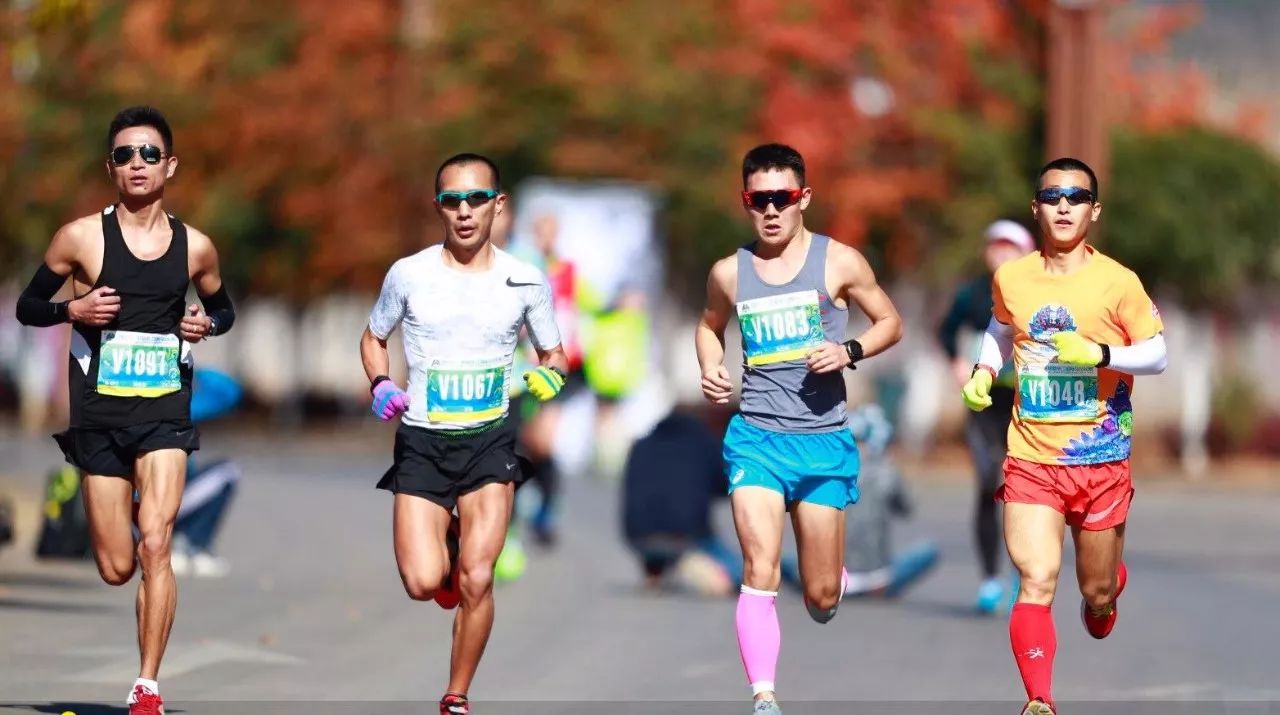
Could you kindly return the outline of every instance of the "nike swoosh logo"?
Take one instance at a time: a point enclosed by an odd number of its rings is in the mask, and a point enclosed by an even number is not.
[[[1126,497],[1122,496],[1115,500],[1112,504],[1102,511],[1087,515],[1083,522],[1087,523],[1095,523],[1105,518],[1120,505],[1121,505]]]
[[[526,283],[518,283],[513,281],[509,276],[506,280],[506,285],[510,287],[530,287],[540,285],[536,282]]]

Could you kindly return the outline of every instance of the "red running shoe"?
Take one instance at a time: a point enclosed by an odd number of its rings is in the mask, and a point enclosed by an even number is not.
[[[129,715],[165,715],[164,703],[161,697],[141,684],[135,686],[129,700]]]
[[[458,565],[460,546],[460,520],[455,514],[452,518],[446,534],[446,545],[449,561],[449,570],[445,582],[436,591],[434,597],[435,602],[442,608],[448,610],[456,608],[460,601],[460,593]],[[442,714],[444,705],[442,700]]]
[[[439,711],[440,715],[469,715],[469,703],[466,696],[453,693],[447,693],[441,700],[439,706]]]
[[[1106,606],[1099,609],[1092,609],[1082,598],[1081,611],[1081,618],[1087,632],[1096,639],[1106,638],[1113,630],[1118,614],[1116,602],[1126,586],[1127,578],[1127,569],[1124,563],[1120,562],[1117,573],[1117,588],[1115,596],[1112,602]]]

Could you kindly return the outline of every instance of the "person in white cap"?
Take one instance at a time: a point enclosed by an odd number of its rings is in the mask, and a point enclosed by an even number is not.
[[[983,580],[979,588],[976,606],[981,613],[994,614],[1016,589],[1010,584],[1008,590],[999,578],[1000,529],[995,494],[1002,481],[1002,463],[1005,457],[1007,435],[1014,399],[1012,371],[1006,369],[991,389],[992,407],[981,412],[970,412],[967,419],[966,438],[977,477],[978,488],[974,525]],[[967,326],[973,335],[981,336],[990,322],[992,313],[992,278],[996,269],[1002,265],[1036,250],[1035,240],[1024,225],[1011,220],[998,220],[985,230],[984,260],[988,271],[958,288],[948,312],[939,329],[939,339],[952,365],[956,380],[961,386],[968,381],[976,353],[974,349],[962,350],[959,344],[960,331]]]

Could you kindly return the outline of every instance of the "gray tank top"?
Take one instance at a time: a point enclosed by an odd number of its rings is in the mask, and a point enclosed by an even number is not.
[[[745,246],[737,251],[736,311],[742,335],[744,362],[740,412],[746,421],[764,429],[785,432],[825,432],[846,428],[846,389],[842,373],[812,374],[806,366],[807,352],[824,341],[843,342],[848,323],[848,310],[836,308],[827,292],[825,270],[829,237],[814,233],[805,261],[796,277],[784,285],[766,284],[756,272],[751,251]]]

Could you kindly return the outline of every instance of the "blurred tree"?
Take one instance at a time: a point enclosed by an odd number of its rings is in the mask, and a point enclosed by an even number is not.
[[[1241,290],[1245,286],[1264,287],[1280,284],[1280,164],[1258,146],[1230,136],[1196,128],[1186,128],[1150,135],[1122,132],[1115,137],[1115,169],[1111,187],[1103,192],[1106,225],[1105,249],[1171,298],[1193,310],[1223,310],[1227,316],[1248,315],[1249,292]]]
[[[1113,187],[1103,189],[1105,250],[1135,270],[1154,291],[1189,309],[1179,342],[1179,392],[1182,397],[1181,448],[1184,468],[1193,475],[1205,475],[1208,465],[1208,432],[1212,416],[1216,377],[1229,374],[1230,355],[1223,355],[1213,338],[1214,316],[1237,320],[1254,314],[1260,290],[1280,284],[1280,163],[1253,143],[1194,127],[1181,127],[1155,134],[1119,133],[1115,139]],[[1237,427],[1247,414],[1243,406],[1234,413]]]
[[[430,65],[442,69],[429,75],[430,111],[420,129],[430,134],[436,147],[488,151],[498,158],[510,186],[529,175],[544,173],[583,178],[621,178],[653,184],[665,191],[671,259],[678,285],[705,278],[695,275],[740,234],[740,228],[727,219],[740,206],[735,192],[740,148],[757,106],[758,83],[751,77],[752,68],[743,64],[743,37],[733,23],[733,0],[699,0],[655,6],[643,3],[601,3],[579,0],[539,4],[536,12],[522,0],[489,0],[483,13],[461,0],[438,0],[435,4],[441,39],[429,51]]]
[[[0,244],[11,272],[28,268],[57,226],[112,199],[102,168],[106,125],[115,110],[132,103],[154,103],[172,117],[182,166],[172,187],[172,210],[212,234],[228,258],[229,279],[239,289],[306,299],[338,288],[375,289],[391,259],[438,236],[428,211],[435,163],[456,150],[486,151],[498,157],[510,186],[532,174],[623,178],[651,183],[666,193],[671,285],[696,297],[711,259],[750,238],[736,196],[741,152],[761,141],[787,141],[805,153],[817,193],[811,226],[865,249],[880,270],[942,282],[977,258],[982,226],[999,215],[1027,213],[1029,180],[1041,158],[1044,0],[810,0],[699,0],[653,5],[564,0],[532,6],[518,0],[365,0],[289,0],[272,4],[245,0],[32,0],[3,5],[0,29],[15,40],[0,59],[0,135],[1,187],[9,198],[0,208]],[[1115,75],[1127,99],[1109,108],[1122,123],[1147,127],[1178,105],[1143,99],[1144,86],[1164,86],[1144,67]],[[1113,43],[1118,62],[1133,64],[1181,25],[1162,9],[1123,25]]]
[[[31,40],[35,59],[19,93],[21,152],[10,162],[15,213],[4,217],[7,235],[29,265],[61,223],[107,204],[113,195],[104,173],[106,128],[115,111],[130,104],[152,104],[164,110],[174,128],[179,170],[171,186],[170,210],[211,234],[228,259],[224,267],[233,286],[303,299],[344,284],[375,285],[395,247],[397,204],[405,199],[395,186],[395,147],[387,140],[391,69],[397,45],[396,2],[388,0],[263,3],[250,0],[151,0],[147,2],[61,2],[37,2],[13,21]],[[367,260],[350,260],[354,245]]]

